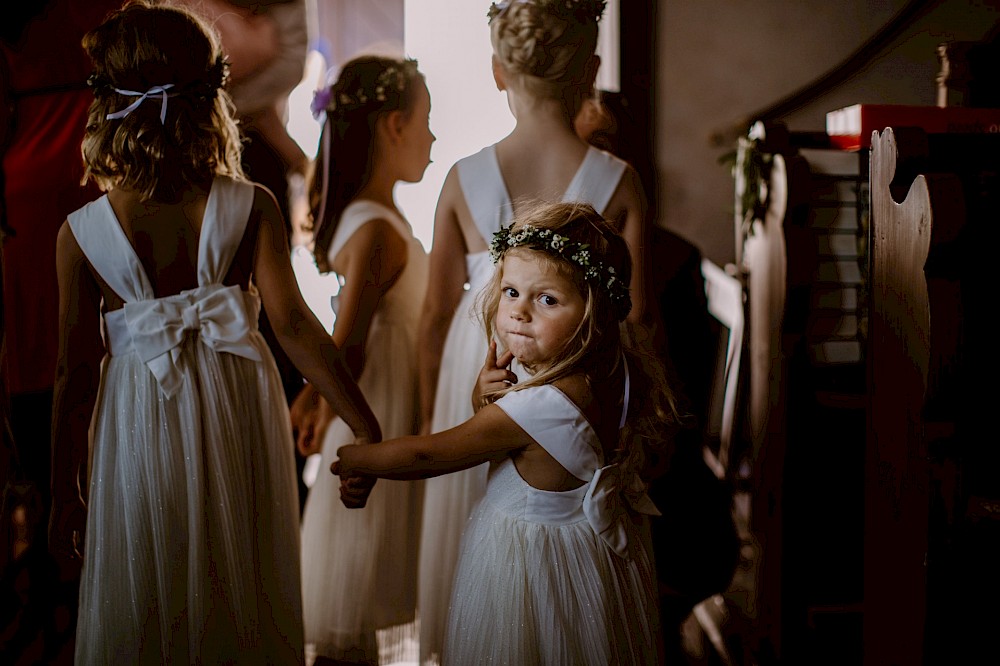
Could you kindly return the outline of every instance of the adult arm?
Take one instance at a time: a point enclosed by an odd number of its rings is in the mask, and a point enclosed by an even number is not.
[[[49,548],[61,568],[77,569],[71,562],[79,563],[86,518],[86,510],[79,479],[89,452],[89,431],[100,380],[100,361],[105,351],[100,333],[100,289],[68,224],[64,223],[57,234],[56,265],[59,290],[59,342],[53,400],[51,489],[53,502],[49,525]]]
[[[428,432],[433,415],[436,390],[444,344],[451,321],[462,297],[467,276],[465,256],[467,249],[459,224],[456,209],[457,201],[463,196],[455,167],[452,167],[444,183],[435,214],[433,242],[429,258],[429,270],[428,285],[418,331],[418,373],[421,427],[423,432]]]
[[[264,188],[256,186],[254,209],[259,225],[254,271],[254,278],[261,295],[266,311],[279,342],[295,365],[344,420],[357,436],[376,441],[381,440],[381,431],[374,415],[344,362],[343,354],[309,308],[302,297],[292,270],[284,224],[273,196]]]

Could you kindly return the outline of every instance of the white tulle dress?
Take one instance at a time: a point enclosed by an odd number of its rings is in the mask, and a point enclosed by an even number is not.
[[[105,195],[69,216],[70,228],[92,267],[126,304],[103,318],[108,349],[95,416],[84,566],[80,593],[76,648],[76,664],[300,663],[303,658],[299,561],[298,505],[290,421],[280,379],[271,353],[256,327],[260,304],[258,295],[222,283],[246,229],[255,192],[252,185],[217,177],[210,192],[200,234],[196,289],[157,299],[138,257],[118,222]]]
[[[656,511],[643,491],[626,496],[626,489],[634,488],[634,474],[625,475],[617,464],[606,465],[600,440],[575,404],[556,387],[545,385],[508,393],[495,403],[572,475],[586,483],[573,491],[555,492],[535,489],[520,476],[511,457],[491,465],[486,494],[474,510],[464,533],[451,604],[443,661],[446,665],[486,664],[528,666],[657,664],[659,624],[655,573],[644,540],[648,526],[642,514]]]
[[[319,655],[339,659],[378,661],[397,661],[406,651],[405,641],[415,639],[416,580],[423,482],[378,480],[364,509],[345,509],[339,498],[339,479],[328,471],[340,446],[355,442],[352,431],[341,419],[334,420],[325,435],[319,475],[308,496],[303,517],[303,595],[306,644]],[[353,201],[343,212],[329,250],[330,262],[358,229],[373,219],[387,220],[408,243],[407,265],[379,302],[366,341],[366,364],[358,383],[378,420],[385,439],[415,434],[418,416],[416,365],[416,329],[426,287],[428,257],[406,221],[393,211],[371,200]]]
[[[488,466],[484,464],[464,471],[426,480],[423,528],[421,539],[419,582],[420,652],[421,664],[433,664],[439,661],[444,638],[448,607],[462,532],[473,507],[485,493]],[[474,311],[476,297],[492,275],[494,268],[488,250],[466,255],[466,270],[469,287],[463,294],[449,328],[443,349],[430,432],[442,432],[472,417],[471,394],[486,353],[487,342],[482,324]],[[497,161],[495,146],[491,145],[457,163],[456,167],[463,194],[477,228],[488,245],[495,232],[512,222],[513,207]],[[627,164],[609,153],[591,147],[563,197],[564,201],[584,201],[603,212],[617,187]]]

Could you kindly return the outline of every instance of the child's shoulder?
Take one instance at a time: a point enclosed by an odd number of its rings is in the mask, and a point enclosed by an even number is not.
[[[593,405],[595,398],[592,386],[590,382],[584,373],[580,372],[555,380],[551,385],[559,390],[571,400],[585,415]]]

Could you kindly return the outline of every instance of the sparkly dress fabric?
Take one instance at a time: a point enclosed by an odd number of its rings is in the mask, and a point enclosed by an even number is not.
[[[303,517],[303,593],[306,642],[316,654],[337,659],[380,661],[395,661],[406,648],[403,642],[415,640],[416,577],[423,481],[378,480],[364,509],[346,509],[340,501],[339,479],[328,471],[339,447],[354,442],[353,432],[341,419],[334,419],[325,435],[319,474],[308,496]],[[406,221],[393,211],[372,201],[358,200],[345,208],[329,249],[330,263],[351,236],[366,223],[374,219],[387,220],[408,243],[408,263],[380,301],[369,328],[365,351],[367,361],[358,383],[379,422],[385,439],[415,434],[418,415],[416,351],[416,330],[426,287],[428,257]]]
[[[420,654],[422,664],[438,664],[444,639],[448,607],[462,533],[473,507],[485,493],[488,465],[484,464],[467,470],[426,480],[423,528],[421,539],[419,580]],[[443,349],[430,432],[442,432],[472,417],[471,394],[488,346],[482,324],[474,310],[476,297],[492,276],[494,267],[488,251],[465,255],[468,287],[463,294],[449,328]],[[512,222],[513,207],[498,164],[494,146],[489,146],[459,161],[456,166],[463,195],[476,226],[487,245],[494,233]],[[563,197],[563,201],[584,201],[603,212],[617,187],[627,164],[610,154],[591,147]]]
[[[151,284],[105,195],[69,216],[70,227],[92,267],[126,304],[103,317],[108,350],[95,414],[85,551],[76,646],[76,664],[244,663],[289,664],[303,661],[299,559],[298,505],[290,421],[280,379],[269,349],[257,329],[260,301],[255,292],[221,284],[246,230],[254,195],[254,186],[218,177],[212,185],[200,233],[196,289],[156,299]]]
[[[643,539],[649,526],[631,506],[649,514],[656,511],[644,494],[627,500],[622,489],[630,485],[616,464],[606,465],[597,435],[572,401],[554,386],[546,385],[509,393],[495,403],[572,475],[586,483],[573,491],[555,492],[535,489],[521,477],[511,457],[491,465],[485,496],[473,511],[463,538],[450,609],[443,664],[563,665],[658,664],[657,640],[659,625],[655,573]]]

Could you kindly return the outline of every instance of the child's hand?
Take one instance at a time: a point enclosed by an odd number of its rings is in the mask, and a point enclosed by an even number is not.
[[[340,498],[345,507],[350,508],[364,508],[377,479],[373,477],[357,475],[356,476],[342,477],[340,488]]]
[[[474,412],[478,412],[481,408],[492,402],[491,394],[517,383],[517,376],[508,369],[514,357],[509,350],[504,352],[498,360],[497,355],[497,345],[495,340],[491,340],[489,346],[485,363],[479,374],[472,396],[472,403]]]
[[[366,504],[368,497],[374,486],[377,478],[353,473],[351,464],[352,452],[358,446],[368,445],[368,438],[364,436],[357,436],[355,444],[340,447],[337,452],[339,458],[331,464],[330,472],[341,477],[340,492],[341,502],[348,508],[363,508]]]

